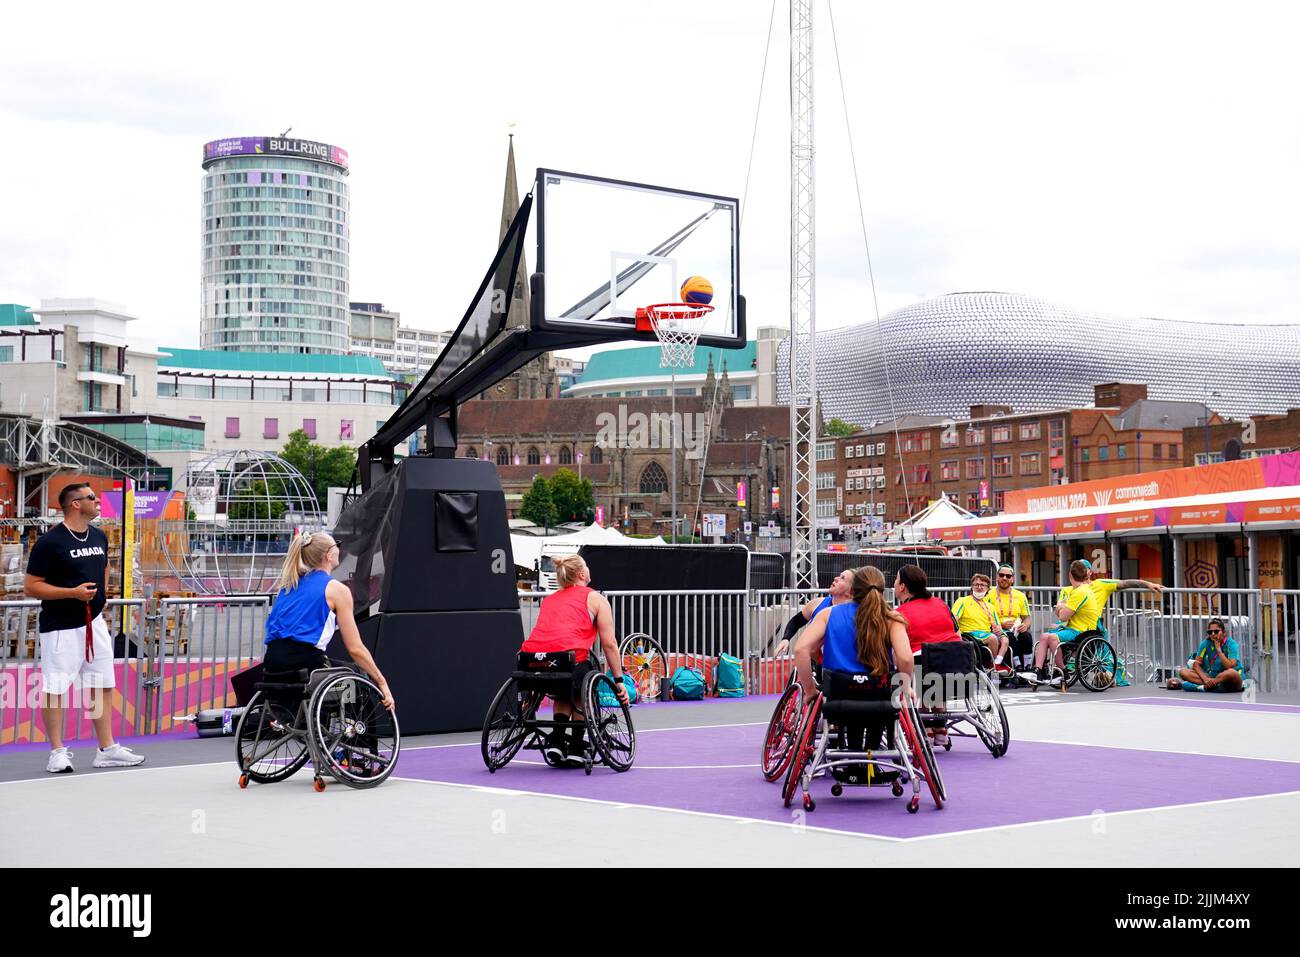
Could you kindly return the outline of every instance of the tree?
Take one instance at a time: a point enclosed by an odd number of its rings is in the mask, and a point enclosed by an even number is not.
[[[595,507],[593,487],[589,479],[580,480],[574,472],[566,468],[560,468],[547,483],[556,509],[559,523],[574,521],[590,522],[594,520]]]
[[[328,487],[350,487],[356,461],[356,452],[345,447],[327,448],[312,440],[302,428],[291,432],[280,455],[304,476],[313,489],[319,507],[323,509],[328,501]]]
[[[846,437],[860,430],[861,427],[844,421],[838,418],[834,418],[825,424],[823,431],[827,436]]]
[[[540,526],[547,527],[557,524],[557,510],[548,484],[545,478],[539,475],[534,480],[533,484],[523,497],[519,516]]]
[[[228,505],[228,516],[232,521],[247,520],[259,520],[263,521],[278,520],[289,507],[282,496],[273,495],[265,481],[257,480],[246,487],[232,492],[233,501]]]

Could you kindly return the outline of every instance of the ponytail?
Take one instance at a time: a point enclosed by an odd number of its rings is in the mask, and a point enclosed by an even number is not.
[[[277,594],[281,591],[291,591],[297,587],[302,577],[319,566],[335,543],[329,534],[322,532],[313,533],[305,532],[295,536],[288,550],[278,579],[272,587],[272,592]]]
[[[577,554],[554,559],[558,586],[562,589],[577,583],[580,572],[585,568],[585,561]]]
[[[890,671],[888,654],[890,626],[892,622],[906,623],[904,618],[888,606],[885,599],[885,577],[878,567],[868,565],[854,570],[852,596],[857,608],[855,615],[855,644],[858,659],[866,666],[871,674],[876,676],[887,675]]]

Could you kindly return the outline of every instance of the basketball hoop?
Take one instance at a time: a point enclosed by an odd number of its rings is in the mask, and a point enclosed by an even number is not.
[[[653,304],[637,310],[637,327],[643,329],[646,322],[659,340],[661,347],[661,367],[682,368],[693,365],[697,342],[703,330],[705,317],[714,310],[712,305],[682,303]]]

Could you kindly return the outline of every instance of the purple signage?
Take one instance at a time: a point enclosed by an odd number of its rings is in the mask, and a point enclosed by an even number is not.
[[[166,505],[173,493],[169,491],[136,491],[134,496],[135,502],[135,518],[140,519],[158,519],[163,517]],[[106,491],[101,494],[102,517],[107,518],[120,518],[122,514],[122,491]]]

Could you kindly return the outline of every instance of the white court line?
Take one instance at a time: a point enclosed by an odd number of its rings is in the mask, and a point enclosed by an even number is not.
[[[635,770],[687,770],[710,769],[753,769],[761,767],[756,763],[743,764],[696,765],[682,766],[651,766],[639,764],[634,764]],[[543,762],[516,759],[509,763],[516,764],[522,764],[541,767],[547,765]],[[604,765],[594,765],[599,768]]]
[[[1293,710],[1273,710],[1268,713],[1285,716],[1300,717],[1300,710],[1295,710],[1299,705],[1283,703],[1251,702],[1229,699],[1222,699],[1206,696],[1199,698],[1189,695],[1185,700],[1172,697],[1146,696],[1122,699],[1105,699],[1099,703],[1142,706],[1144,702],[1158,702],[1162,706],[1196,709],[1208,713],[1217,713],[1243,711],[1253,708],[1264,709],[1281,709],[1285,708]],[[1213,707],[1220,701],[1232,707]],[[1204,702],[1208,707],[1197,703]]]
[[[1080,821],[1086,821],[1144,813],[1202,807],[1246,801],[1300,796],[1300,790],[1259,795],[1251,795],[1229,798],[1117,811],[1104,811],[1099,814],[1095,813],[1012,824],[984,827],[902,839],[905,842],[928,841],[936,838],[960,836],[1031,827],[1041,825]]]
[[[664,806],[619,802],[579,796],[554,794],[546,792],[523,792],[482,785],[474,785],[455,782],[400,778],[407,782],[449,787],[505,795],[517,795],[565,801],[572,801],[606,806],[614,808],[656,811],[682,815],[729,821],[738,824],[769,825],[798,831],[807,830],[856,838],[901,843],[912,839],[891,837],[886,835],[849,831],[823,827],[813,824],[775,821]],[[802,809],[792,807],[791,812]]]
[[[638,736],[654,732],[673,731],[682,731],[721,728],[765,726],[771,722],[770,721],[745,722],[711,725],[699,725],[663,728],[653,728],[636,730],[635,732]],[[477,741],[449,744],[403,747],[401,752],[420,750],[481,746],[481,741]]]
[[[1176,750],[1109,744],[1096,744],[1078,741],[1031,738],[1026,737],[1021,739],[1027,743],[1043,743],[1072,746],[1176,755],[1191,755],[1230,759],[1248,760],[1292,764],[1300,764],[1300,760],[1281,758],[1250,756],[1180,749]]]

